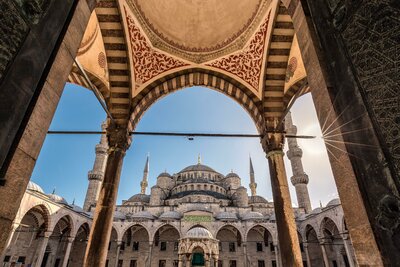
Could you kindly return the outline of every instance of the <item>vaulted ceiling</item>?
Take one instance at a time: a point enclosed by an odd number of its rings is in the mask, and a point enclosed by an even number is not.
[[[77,57],[91,81],[101,92],[114,118],[121,124],[137,121],[136,115],[140,116],[151,104],[172,91],[193,85],[203,85],[222,92],[233,98],[247,110],[260,128],[265,124],[259,120],[279,119],[285,112],[291,101],[301,93],[307,92],[306,75],[291,19],[285,7],[277,0],[102,0],[98,4],[88,26]],[[76,66],[70,76],[70,81],[88,87],[88,82]]]

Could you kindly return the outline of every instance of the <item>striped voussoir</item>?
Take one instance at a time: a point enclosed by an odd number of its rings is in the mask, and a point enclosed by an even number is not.
[[[131,116],[131,126],[133,130],[147,109],[160,98],[168,94],[183,88],[194,86],[204,86],[222,93],[232,98],[242,106],[247,111],[254,121],[258,130],[263,130],[264,122],[261,110],[261,101],[248,89],[231,78],[217,73],[199,69],[191,69],[168,75],[152,83],[145,88],[134,98],[132,103],[133,107],[133,112]]]
[[[83,75],[75,64],[74,63],[70,74],[68,77],[68,82],[70,82],[84,87],[90,89],[90,86],[86,79],[85,79]],[[103,96],[104,99],[107,99],[109,96],[109,90],[108,85],[101,81],[98,77],[87,70],[85,70],[86,73],[92,84],[93,85],[100,91]]]
[[[294,34],[294,29],[291,18],[284,5],[280,2],[274,24],[271,36],[269,49],[267,57],[265,76],[265,84],[263,98],[263,110],[266,121],[273,121],[280,118],[282,116],[285,109],[284,102],[284,89],[286,76],[286,72]]]
[[[284,96],[283,101],[285,109],[286,110],[289,106],[295,99],[296,98],[309,92],[309,88],[307,80],[307,77],[304,77],[291,86],[285,93]]]
[[[118,2],[115,0],[102,0],[98,2],[95,10],[98,20],[104,43],[109,73],[110,89],[110,95],[107,100],[107,104],[111,113],[117,124],[124,125],[128,124],[131,104],[131,95],[130,91],[131,85],[131,78],[126,40],[123,28],[123,23]]]

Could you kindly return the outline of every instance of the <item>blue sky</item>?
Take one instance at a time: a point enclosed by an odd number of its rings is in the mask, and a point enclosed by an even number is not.
[[[249,154],[252,158],[258,187],[257,192],[268,199],[272,200],[267,161],[258,138],[195,138],[192,142],[184,137],[169,137],[135,136],[124,160],[117,204],[140,191],[140,183],[147,154],[150,153],[150,175],[148,192],[155,183],[157,175],[165,170],[172,174],[178,172],[185,167],[196,163],[198,154],[201,154],[203,163],[225,175],[232,170],[242,176],[242,185],[248,188],[249,178]],[[171,94],[157,102],[144,114],[136,130],[141,131],[158,131],[232,133],[257,133],[251,117],[235,101],[224,95],[215,91],[200,87],[194,87]],[[42,187],[46,193],[51,193],[55,187],[56,194],[63,196],[70,204],[74,198],[76,204],[83,205],[88,182],[87,173],[92,168],[95,156],[94,148],[101,137],[96,135],[48,135],[41,151],[31,179]],[[101,123],[105,118],[105,114],[93,94],[88,90],[71,84],[67,84],[50,128],[54,130],[100,130]],[[314,208],[321,202],[325,204],[336,195],[336,190],[322,139],[304,140],[298,142],[304,151],[304,168],[310,177],[309,190]],[[294,122],[298,125],[299,134],[311,134],[321,136],[310,94],[300,98],[292,108]],[[290,162],[286,160],[287,176],[291,176]],[[296,204],[293,185],[291,186],[292,202]]]

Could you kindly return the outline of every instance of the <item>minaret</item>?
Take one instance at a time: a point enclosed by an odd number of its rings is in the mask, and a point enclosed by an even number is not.
[[[146,163],[144,169],[143,176],[142,180],[140,184],[141,188],[141,194],[145,194],[148,184],[149,165],[149,154],[147,157]]]
[[[103,179],[108,156],[107,149],[108,151],[108,143],[107,139],[106,134],[102,134],[101,137],[100,143],[96,145],[95,152],[96,150],[96,156],[93,168],[92,170],[88,172],[88,177],[89,183],[83,208],[85,212],[86,211],[91,211],[96,205],[99,195]],[[102,130],[105,131],[107,126],[107,122],[102,122]]]
[[[299,147],[295,138],[288,138],[288,149],[287,155],[291,163],[293,175],[291,178],[291,183],[295,186],[296,192],[299,208],[304,208],[305,212],[307,213],[311,212],[311,204],[309,195],[307,185],[309,181],[308,175],[304,172],[302,162],[301,160],[302,156],[302,151],[300,147]],[[297,135],[297,127],[293,124],[291,114],[289,111],[285,119],[285,125],[286,133],[292,135]]]
[[[256,193],[257,183],[255,183],[255,178],[253,166],[252,162],[251,157],[249,157],[250,161],[250,182],[249,186],[251,190],[251,196],[256,196]]]

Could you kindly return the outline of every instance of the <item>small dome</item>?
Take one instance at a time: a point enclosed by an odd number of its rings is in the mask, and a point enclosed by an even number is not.
[[[312,214],[317,214],[322,212],[322,209],[320,208],[316,208],[312,210],[311,213]]]
[[[238,176],[239,175],[233,172],[230,173],[225,176],[225,178],[241,178]]]
[[[76,213],[81,213],[85,211],[80,207],[77,205],[73,204],[71,205],[70,205],[73,211],[78,212]]]
[[[249,212],[243,215],[242,218],[244,221],[251,220],[260,220],[265,219],[265,216],[259,212],[255,212],[251,211],[253,212]]]
[[[249,204],[262,203],[263,203],[267,204],[268,202],[264,197],[256,195],[257,196],[249,196]]]
[[[158,177],[165,177],[172,178],[170,174],[166,172],[162,172],[164,173],[159,174]]]
[[[216,172],[216,171],[209,167],[205,165],[201,164],[195,164],[197,165],[192,165],[185,168],[178,173],[180,173],[192,171],[203,171],[212,172]]]
[[[160,217],[159,215],[159,219],[164,220],[180,220],[182,218],[182,214],[176,211],[166,211],[168,212],[164,212]]]
[[[42,188],[38,185],[35,183],[31,181],[29,181],[27,188],[27,190],[38,192],[44,194],[44,192]]]
[[[336,206],[341,204],[341,202],[339,198],[335,198],[328,202],[327,207],[332,206]]]
[[[62,197],[55,194],[49,194],[48,196],[50,199],[51,200],[54,202],[65,205],[68,205],[68,202]]]
[[[126,215],[120,211],[116,210],[114,213],[114,219],[124,220],[126,219]]]
[[[145,194],[137,194],[128,199],[128,202],[134,202],[149,203],[150,199],[150,196]]]
[[[154,220],[155,218],[154,214],[153,216],[149,211],[139,211],[141,212],[131,214],[130,216],[132,219],[149,220]]]
[[[222,212],[218,213],[215,217],[217,220],[228,221],[238,220],[238,218],[236,214],[237,213],[225,212]]]
[[[187,238],[197,238],[199,239],[208,238],[212,239],[213,237],[211,233],[206,229],[201,227],[196,227],[189,230],[186,235]]]

